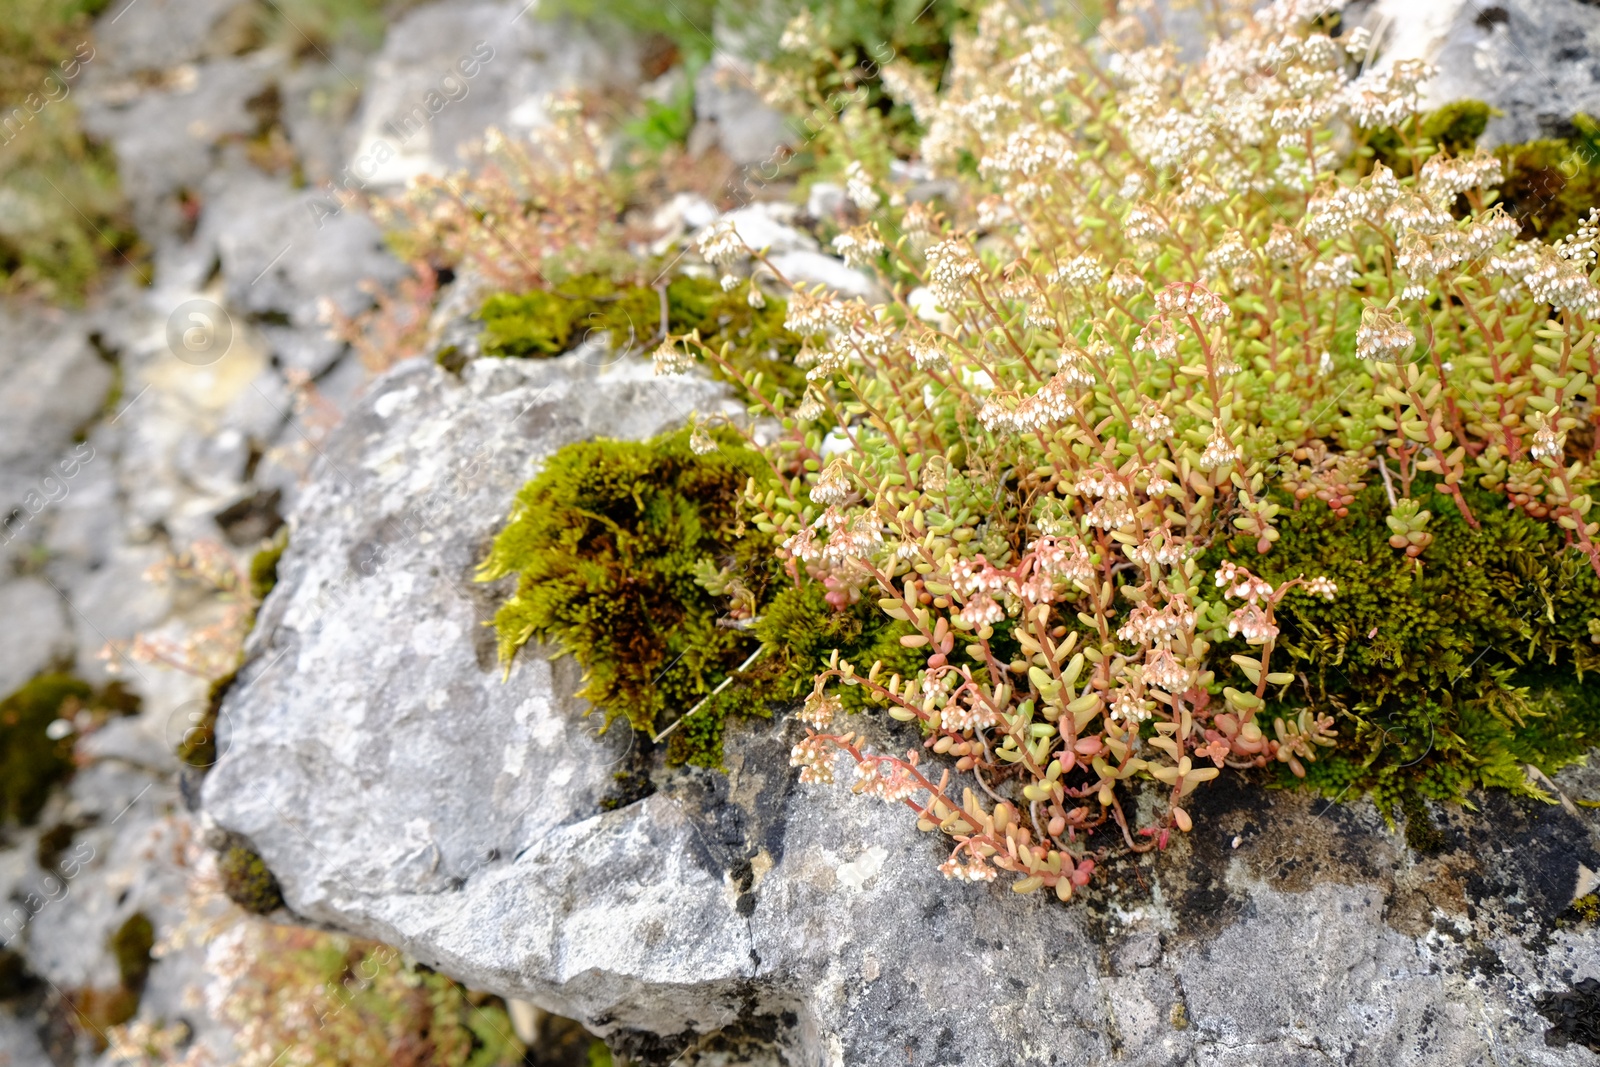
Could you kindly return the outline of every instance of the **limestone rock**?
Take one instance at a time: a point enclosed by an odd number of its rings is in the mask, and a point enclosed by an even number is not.
[[[357,127],[357,144],[350,161],[350,174],[359,187],[394,188],[420,173],[437,173],[462,167],[459,149],[494,125],[517,139],[548,123],[547,100],[552,93],[634,85],[639,80],[635,44],[619,35],[560,19],[547,19],[528,1],[454,3],[443,0],[413,10],[391,25],[382,50],[372,61]]]
[[[1164,855],[1112,862],[1093,890],[1071,904],[939,876],[940,842],[917,832],[908,816],[835,787],[799,786],[786,760],[799,727],[787,719],[729,732],[726,773],[654,769],[654,794],[606,813],[595,802],[628,754],[626,735],[592,736],[571,699],[574,673],[529,654],[502,684],[487,631],[494,591],[472,586],[472,569],[533,462],[562,442],[605,433],[647,434],[721,395],[696,379],[606,379],[570,359],[471,363],[461,384],[432,366],[405,365],[381,380],[338,432],[291,519],[294,536],[224,714],[226,754],[204,784],[204,809],[223,829],[247,836],[281,881],[289,907],[303,917],[388,941],[467,983],[580,1020],[642,1063],[678,1063],[689,1048],[817,1067],[918,1064],[1349,1065],[1582,1064],[1587,1052],[1548,1048],[1531,998],[1600,969],[1600,940],[1563,922],[1580,864],[1600,868],[1594,815],[1486,795],[1479,815],[1443,812],[1446,849],[1433,857],[1411,854],[1370,807],[1242,787],[1229,776],[1195,797],[1195,829]],[[877,747],[904,749],[917,741],[868,716],[855,723]],[[1587,770],[1560,780],[1579,796],[1595,784]]]
[[[1400,0],[1378,0],[1364,20],[1372,29],[1387,28],[1382,40],[1382,64],[1409,57],[1425,58],[1438,66],[1440,75],[1424,86],[1425,104],[1431,108],[1459,99],[1481,99],[1505,114],[1491,119],[1482,142],[1486,147],[1558,135],[1576,113],[1600,114],[1600,10],[1579,0],[1439,0],[1421,5]]]
[[[325,869],[285,867],[285,886],[304,915],[338,918],[350,904],[343,860],[360,855],[361,877],[372,890],[426,898],[451,893],[481,867],[495,868],[559,822],[573,796],[592,806],[606,789],[629,738],[613,733],[598,741],[562,694],[578,687],[570,667],[530,656],[502,683],[488,621],[495,597],[473,581],[474,569],[534,461],[565,443],[602,432],[621,437],[646,437],[682,420],[691,409],[720,410],[724,390],[698,378],[655,379],[644,360],[632,359],[601,369],[571,359],[535,362],[483,360],[468,365],[464,384],[432,364],[410,363],[380,380],[325,446],[323,462],[291,524],[290,550],[280,565],[281,588],[264,606],[235,696],[253,710],[243,719],[224,707],[225,743],[244,755],[224,758],[206,781],[208,804],[226,826],[272,847],[271,833],[324,807],[359,807],[373,818],[318,832],[317,851],[333,864]],[[446,744],[412,745],[408,733],[462,711],[461,733]],[[388,618],[395,639],[351,647],[378,618]],[[562,752],[559,763],[530,769],[530,753]],[[415,803],[417,786],[446,801],[438,810]],[[303,733],[308,702],[319,708],[314,733]],[[297,792],[312,782],[336,781],[314,795]],[[263,790],[268,765],[279,780]],[[431,605],[416,613],[414,597]]]
[[[695,113],[701,125],[694,133],[694,141],[714,141],[734,164],[749,168],[778,161],[780,150],[795,141],[784,115],[761,100],[754,87],[751,64],[730,52],[718,50],[699,71],[695,80]]]
[[[111,369],[98,357],[84,329],[57,310],[37,310],[20,307],[0,309],[0,380],[5,383],[6,415],[0,422],[0,520],[9,520],[0,531],[0,546],[15,538],[25,538],[41,512],[60,500],[71,479],[60,464],[71,456],[73,436],[97,415],[105,403],[112,378]]]
[[[8,636],[0,646],[0,698],[12,692],[36,674],[58,661],[70,658],[72,647],[72,635],[61,596],[43,580],[36,578],[23,578],[0,585],[0,619],[5,620]]]

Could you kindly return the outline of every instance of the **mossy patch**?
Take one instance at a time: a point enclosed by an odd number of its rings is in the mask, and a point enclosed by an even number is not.
[[[259,855],[243,845],[235,844],[223,851],[218,862],[224,890],[230,899],[249,912],[262,915],[269,914],[283,906],[284,902],[277,879]]]
[[[52,723],[64,719],[70,724],[80,710],[98,717],[137,712],[138,699],[118,682],[99,690],[68,674],[48,673],[36,677],[0,702],[0,822],[14,820],[27,824],[38,818],[52,789],[71,775],[74,766],[72,756],[76,735],[75,727],[52,737]]]
[[[604,274],[575,276],[551,288],[490,296],[478,312],[484,327],[480,349],[485,356],[535,358],[562,354],[591,336],[606,333],[612,346],[646,348],[666,334],[685,335],[695,330],[714,351],[727,344],[729,362],[743,374],[759,373],[770,383],[797,396],[805,387],[804,373],[793,365],[803,339],[784,328],[786,302],[768,297],[765,308],[750,308],[743,287],[728,294],[715,279],[678,275],[659,288],[632,282],[617,283]]]
[[[674,729],[667,744],[667,763],[721,767],[723,734],[729,717],[769,717],[776,707],[799,700],[832,648],[865,666],[880,658],[888,669],[909,670],[911,654],[897,642],[901,629],[866,600],[841,613],[829,607],[817,582],[797,583],[779,567],[770,541],[741,516],[741,499],[749,480],[762,486],[771,476],[763,460],[732,432],[725,432],[712,453],[697,456],[690,447],[688,430],[642,442],[593,441],[558,450],[521,492],[478,577],[485,582],[516,574],[518,584],[496,614],[501,660],[509,664],[528,640],[544,641],[575,657],[585,673],[581,695],[610,723],[622,716],[637,730],[653,735],[705,702]],[[636,777],[621,783],[620,804],[644,788]]]
[[[216,726],[223,700],[237,679],[237,670],[212,681],[208,689],[206,704],[199,721],[186,730],[179,741],[176,752],[179,759],[190,766],[206,771],[215,764],[220,755],[216,735]]]
[[[142,990],[147,979],[152,962],[152,950],[154,946],[154,928],[150,919],[141,911],[131,916],[115,931],[110,940],[109,947],[118,964],[120,980],[124,988],[136,992]]]
[[[1600,203],[1600,123],[1582,114],[1572,117],[1563,136],[1497,148],[1506,176],[1499,190],[1499,200],[1506,210],[1522,223],[1522,238],[1549,241],[1558,240],[1573,232],[1586,212]]]
[[[1436,110],[1418,115],[1404,131],[1391,127],[1377,128],[1366,135],[1366,143],[1372,154],[1372,162],[1381,162],[1398,173],[1409,174],[1412,168],[1411,159],[1431,154],[1436,149],[1442,149],[1453,155],[1471,153],[1495,111],[1487,103],[1475,100],[1463,100],[1450,103]]]
[[[252,597],[258,601],[265,599],[277,583],[279,563],[288,546],[288,526],[281,526],[268,543],[253,555],[249,564],[249,583]]]
[[[750,633],[719,623],[723,608],[696,580],[696,567],[706,558],[750,557],[753,542],[739,517],[738,501],[749,479],[763,477],[764,462],[728,433],[710,455],[696,455],[689,446],[689,432],[682,431],[647,442],[595,441],[568,446],[549,458],[542,472],[520,491],[511,515],[479,572],[480,581],[517,574],[517,587],[495,616],[501,659],[508,663],[527,640],[542,640],[575,657],[585,673],[581,695],[610,723],[620,715],[639,730],[654,733],[673,709],[682,713],[701,699],[757,646]],[[749,577],[758,587],[771,579],[770,570]]]
[[[1580,113],[1561,125],[1559,135],[1495,148],[1495,155],[1501,160],[1504,178],[1493,196],[1522,226],[1522,239],[1556,241],[1575,231],[1586,212],[1600,203],[1600,122]],[[1401,130],[1389,126],[1367,133],[1365,144],[1372,154],[1367,166],[1380,161],[1402,175],[1411,174],[1414,162],[1442,149],[1455,156],[1472,153],[1495,111],[1482,101],[1464,100],[1421,115]],[[1466,200],[1460,200],[1455,213],[1462,218],[1467,212]]]
[[[1600,688],[1583,678],[1600,664],[1588,625],[1600,602],[1600,581],[1582,554],[1566,548],[1560,530],[1507,508],[1502,498],[1475,489],[1466,494],[1481,528],[1473,530],[1445,497],[1423,492],[1435,540],[1416,562],[1388,546],[1388,505],[1381,485],[1360,493],[1343,520],[1313,502],[1284,514],[1277,546],[1255,566],[1274,585],[1301,575],[1327,575],[1339,585],[1334,601],[1291,593],[1277,608],[1282,631],[1272,668],[1297,675],[1272,710],[1283,715],[1308,707],[1335,715],[1340,739],[1332,751],[1307,767],[1307,781],[1334,796],[1370,792],[1385,811],[1401,801],[1410,815],[1409,793],[1441,800],[1462,800],[1476,786],[1500,786],[1525,795],[1544,796],[1524,775],[1528,763],[1549,774],[1582,758],[1600,739]],[[1229,545],[1236,559],[1249,546]]]

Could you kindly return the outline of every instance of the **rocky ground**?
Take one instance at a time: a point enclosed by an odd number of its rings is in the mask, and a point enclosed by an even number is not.
[[[720,390],[692,379],[651,379],[624,364],[599,373],[576,355],[549,362],[475,362],[461,379],[419,361],[384,376],[324,444],[322,462],[294,512],[292,543],[224,710],[229,750],[204,784],[205,815],[250,841],[282,879],[289,910],[305,918],[389,941],[467,982],[577,1018],[647,1064],[690,1063],[708,1052],[821,1067],[865,1064],[1587,1064],[1592,1052],[1548,1047],[1534,998],[1600,970],[1600,944],[1569,908],[1583,870],[1600,870],[1600,819],[1590,810],[1485,797],[1481,813],[1447,812],[1438,849],[1416,853],[1364,802],[1345,804],[1225,786],[1202,794],[1194,831],[1171,854],[1114,869],[1105,889],[1071,905],[947,881],[935,871],[940,849],[904,816],[836,787],[798,786],[787,762],[797,723],[740,730],[729,743],[728,772],[657,771],[650,796],[615,811],[600,810],[618,769],[634,767],[629,738],[586,730],[563,695],[576,685],[568,662],[524,657],[503,682],[488,630],[494,592],[470,581],[508,499],[537,458],[588,433],[641,437],[690,407],[710,411]],[[1558,785],[1573,796],[1593,796],[1600,770],[1565,773]],[[877,746],[910,744],[878,731]]]
[[[5,936],[44,986],[0,1015],[0,1065],[93,1063],[98,1053],[69,1037],[62,994],[116,984],[109,936],[138,911],[172,944],[151,970],[139,1018],[189,1021],[220,1063],[232,1052],[203,1003],[205,944],[188,887],[218,827],[247,836],[282,879],[292,915],[387,940],[473,985],[580,1019],[647,1062],[944,1063],[1588,1063],[1588,1052],[1547,1048],[1531,998],[1600,969],[1595,945],[1561,925],[1580,865],[1600,870],[1594,813],[1491,802],[1480,816],[1452,815],[1442,852],[1417,858],[1365,807],[1286,798],[1262,812],[1217,789],[1205,831],[1158,867],[1129,865],[1089,907],[1067,909],[946,885],[911,828],[850,797],[794,785],[780,728],[733,739],[729,774],[664,776],[645,801],[602,815],[595,804],[631,756],[624,736],[595,737],[568,709],[566,666],[529,658],[503,685],[483,630],[489,593],[471,583],[472,566],[530,463],[564,442],[600,433],[642,436],[725,401],[710,382],[650,380],[643,365],[582,354],[538,364],[472,365],[460,380],[425,362],[400,367],[380,381],[318,322],[319,300],[359,311],[364,280],[394,281],[403,271],[349,193],[392,190],[413,174],[455,163],[459,147],[491,124],[520,135],[540,127],[550,91],[651,92],[642,44],[619,32],[540,19],[521,4],[436,0],[395,21],[375,52],[253,37],[245,0],[123,0],[102,16],[75,97],[88,130],[111,145],[155,274],[149,288],[122,279],[78,311],[15,305],[0,310],[0,500],[18,503],[0,545],[0,693],[55,665],[104,681],[103,647],[142,632],[178,637],[216,622],[217,600],[189,583],[144,577],[169,551],[212,540],[245,557],[287,515],[293,543],[223,717],[228,754],[203,786],[171,754],[207,689],[204,678],[113,655],[144,708],[80,742],[81,770],[33,830],[14,832],[0,850],[0,897],[18,919]],[[1600,20],[1576,0],[1390,12],[1396,48],[1440,55],[1449,85],[1507,111],[1490,133],[1513,140],[1588,106],[1600,83],[1588,60]],[[702,76],[698,143],[743,164],[763,159],[783,127],[740,86],[738,61],[723,55]],[[795,231],[779,231],[793,274],[859,285]],[[40,855],[41,834],[66,826],[66,848]],[[1573,794],[1595,795],[1593,771],[1562,781]]]
[[[544,123],[548,94],[571,89],[628,94],[641,83],[637,44],[623,33],[543,20],[522,3],[435,3],[410,9],[372,54],[257,40],[248,31],[257,5],[238,0],[138,0],[113,5],[95,28],[94,53],[73,90],[86,129],[113,146],[141,236],[152,249],[153,284],[119,280],[84,309],[65,311],[18,303],[0,310],[0,367],[9,413],[0,423],[0,499],[17,505],[0,544],[0,604],[8,629],[0,648],[0,692],[10,692],[42,669],[62,667],[98,683],[112,667],[144,700],[140,717],[120,720],[79,744],[81,770],[32,830],[12,833],[0,853],[0,898],[8,901],[6,943],[48,987],[12,1012],[0,1008],[0,1065],[75,1062],[62,1004],[66,992],[117,984],[108,938],[129,916],[143,911],[164,936],[191,918],[187,886],[199,848],[173,748],[206,696],[206,679],[101,650],[142,633],[177,638],[216,622],[216,598],[186,582],[146,580],[146,569],[196,542],[215,542],[246,559],[292,507],[324,435],[364,386],[370,373],[319,321],[319,300],[353,313],[371,302],[360,284],[392,281],[403,271],[352,194],[394,191],[413,173],[459,165],[458,147],[491,125],[524,136]],[[205,977],[201,944],[159,958],[143,995],[141,1019],[188,1019],[224,1064],[231,1059],[224,1032],[209,1024],[194,995]],[[61,826],[74,827],[72,876],[63,885],[39,861],[40,834]],[[459,75],[462,60],[476,60],[472,78]]]

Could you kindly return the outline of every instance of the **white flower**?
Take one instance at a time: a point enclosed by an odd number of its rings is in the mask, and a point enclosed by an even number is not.
[[[808,737],[792,747],[790,765],[802,768],[799,778],[802,783],[830,784],[835,781],[834,764],[839,751],[830,742],[818,737]]]
[[[1140,722],[1150,717],[1150,712],[1143,701],[1126,686],[1118,689],[1111,703],[1109,714],[1112,719],[1121,722]]]
[[[1398,362],[1408,354],[1415,345],[1415,336],[1410,328],[1396,320],[1391,309],[1369,305],[1364,310],[1361,324],[1358,329],[1356,355],[1362,359],[1387,362]]]
[[[928,278],[931,287],[943,304],[950,305],[958,301],[968,280],[977,276],[981,271],[981,265],[968,245],[960,239],[948,239],[928,249],[927,260],[930,268]]]
[[[960,613],[960,618],[974,630],[999,622],[1005,617],[1005,613],[998,603],[987,594],[980,594],[967,601]]]
[[[1337,593],[1337,585],[1333,580],[1325,576],[1317,576],[1307,581],[1305,586],[1306,592],[1310,595],[1320,596],[1329,601],[1334,600]]]
[[[1144,292],[1145,283],[1130,261],[1124,259],[1119,262],[1107,283],[1107,291],[1117,299],[1127,300]]]
[[[1266,614],[1258,605],[1251,603],[1240,607],[1231,614],[1228,626],[1230,636],[1243,635],[1249,644],[1259,645],[1276,637],[1279,633],[1279,629],[1271,623]]]
[[[813,693],[808,695],[798,716],[802,721],[818,729],[825,729],[831,725],[836,717],[844,709],[839,698],[830,693]]]
[[[809,495],[812,501],[826,507],[844,503],[851,495],[848,466],[842,457],[837,457],[823,470],[817,482],[811,489]]]
[[[668,337],[655,349],[652,355],[654,373],[658,376],[688,373],[695,363],[693,356]]]
[[[730,222],[722,221],[714,224],[701,233],[698,242],[698,248],[703,258],[709,263],[724,268],[735,264],[747,254],[748,249]]]
[[[1176,358],[1178,350],[1178,337],[1172,326],[1165,318],[1157,317],[1147,322],[1135,339],[1133,350],[1137,352],[1148,352],[1160,360],[1171,360]]]
[[[875,227],[871,222],[835,236],[832,242],[833,250],[843,258],[847,266],[858,269],[870,267],[876,259],[884,250],[884,244]]]
[[[1213,419],[1213,434],[1209,439],[1199,461],[1201,469],[1209,472],[1226,466],[1239,460],[1243,453],[1235,446],[1222,428],[1220,419]]]
[[[1530,453],[1534,462],[1551,461],[1559,461],[1564,457],[1566,432],[1557,428],[1548,414],[1535,412],[1529,421],[1535,428]]]
[[[846,183],[846,195],[860,211],[869,212],[876,209],[881,204],[881,197],[875,189],[871,179],[860,162],[853,159],[845,171]]]

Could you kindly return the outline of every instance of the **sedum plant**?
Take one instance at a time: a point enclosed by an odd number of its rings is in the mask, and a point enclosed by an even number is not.
[[[1364,70],[1370,43],[1361,29],[1337,39],[1322,31],[1331,5],[1283,0],[1251,14],[1235,6],[1202,62],[1188,68],[1131,13],[1107,19],[1087,44],[1069,26],[994,3],[957,45],[942,87],[915,91],[923,162],[963,190],[944,215],[854,172],[860,223],[834,241],[847,263],[876,272],[891,301],[878,307],[797,287],[786,309],[808,385],[800,398],[752,390],[776,481],[751,485],[747,502],[793,583],[821,583],[837,610],[865,600],[902,625],[912,666],[831,656],[816,676],[793,757],[805,782],[831,782],[841,753],[854,768],[855,790],[908,809],[921,828],[951,840],[944,874],[1071,897],[1106,859],[1109,839],[1139,853],[1193,827],[1188,798],[1227,768],[1262,768],[1338,790],[1411,786],[1445,797],[1490,781],[1533,793],[1519,766],[1559,767],[1600,736],[1593,700],[1542,695],[1596,665],[1600,525],[1594,517],[1595,220],[1554,244],[1519,239],[1520,222],[1494,203],[1502,164],[1491,154],[1440,150],[1424,132],[1417,91],[1430,72],[1417,61]],[[782,273],[730,230],[712,230],[699,246],[730,288],[765,300],[745,271]],[[905,753],[870,750],[840,714],[853,691],[917,730]],[[658,372],[682,371],[696,356],[732,375],[727,355],[690,337],[669,337],[655,354]],[[1456,608],[1493,614],[1454,620],[1480,647],[1469,663],[1426,590]],[[1368,691],[1334,680],[1345,662],[1384,684]],[[1539,655],[1539,692],[1517,671]],[[1362,566],[1393,579],[1375,592]],[[1391,165],[1371,158],[1380,133]]]

